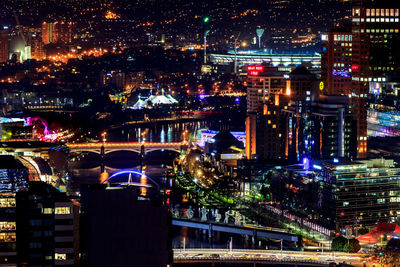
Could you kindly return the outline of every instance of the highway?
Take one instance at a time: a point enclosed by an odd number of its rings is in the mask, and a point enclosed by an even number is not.
[[[252,262],[276,264],[283,264],[294,265],[298,264],[312,266],[322,266],[334,263],[338,264],[343,262],[355,266],[363,266],[365,261],[366,266],[372,266],[372,263],[367,256],[359,253],[324,252],[324,253],[293,251],[267,250],[245,250],[211,249],[174,249],[174,263],[225,262]]]

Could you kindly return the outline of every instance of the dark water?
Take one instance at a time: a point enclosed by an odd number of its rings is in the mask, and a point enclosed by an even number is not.
[[[173,123],[162,123],[144,124],[141,126],[129,126],[107,131],[107,140],[118,142],[119,141],[140,142],[144,140],[147,142],[178,142],[188,138],[196,138],[200,131],[205,129],[218,130],[244,131],[244,120],[228,116],[226,117],[217,118],[210,120],[206,120],[193,122]]]

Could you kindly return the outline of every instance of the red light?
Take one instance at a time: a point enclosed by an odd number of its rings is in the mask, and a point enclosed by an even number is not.
[[[262,72],[264,69],[264,67],[262,66],[247,66],[247,71],[253,71]]]
[[[358,70],[359,68],[359,66],[358,65],[354,65],[350,68],[353,70]]]
[[[167,189],[166,192],[167,195],[170,195],[171,193],[171,189]]]
[[[342,216],[344,216],[344,212],[342,210],[340,214]]]
[[[257,71],[250,71],[250,75],[253,76],[258,76],[259,72]]]

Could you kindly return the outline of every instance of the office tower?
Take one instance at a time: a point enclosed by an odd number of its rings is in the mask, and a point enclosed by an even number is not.
[[[306,113],[297,112],[296,105],[291,102],[287,108],[281,111],[286,115],[283,123],[287,128],[283,134],[285,137],[285,154],[290,159],[301,161],[306,158],[309,159],[319,159],[342,158],[352,159],[356,157],[356,118],[349,110],[349,100],[348,96],[328,96],[322,95],[310,103],[311,105]]]
[[[66,195],[50,185],[43,182],[29,182],[29,187],[16,193],[16,199],[17,253],[19,266],[76,266],[79,262],[79,207],[69,200]]]
[[[9,58],[9,32],[6,30],[0,30],[0,63],[7,62]]]
[[[309,118],[311,112],[312,102],[318,98],[319,82],[314,74],[310,73],[307,68],[303,66],[299,66],[290,73],[290,104],[289,102],[290,109],[285,109],[281,112],[292,112],[292,116],[288,116],[286,124],[287,130],[286,134],[285,150],[287,153],[288,158],[298,161],[305,157],[309,157],[311,153],[312,136],[310,132],[311,130],[311,122]]]
[[[353,40],[352,67],[352,107],[358,118],[358,158],[365,158],[367,154],[367,109],[366,102],[368,93],[379,93],[379,88],[384,88],[387,81],[391,79],[391,75],[400,71],[400,35],[399,30],[400,28],[399,17],[400,2],[391,0],[382,0],[376,1],[368,0],[364,0],[357,3],[352,10],[352,36]]]
[[[81,188],[81,203],[82,207],[81,220],[81,236],[82,266],[166,266],[171,263],[172,257],[172,244],[169,236],[170,226],[170,215],[166,208],[158,205],[151,200],[146,200],[140,197],[137,187],[126,187],[122,186],[116,187],[101,184],[103,185],[86,185]]]
[[[17,236],[16,195],[18,191],[27,189],[28,183],[28,170],[18,161],[12,156],[0,156],[0,264],[7,264],[7,266],[17,266]]]
[[[61,21],[56,25],[56,29],[57,41],[62,43],[65,44],[71,44],[72,42],[72,31],[73,23],[71,22],[67,22]]]
[[[42,24],[42,42],[46,45],[51,43],[55,43],[60,42],[64,44],[70,44],[72,41],[72,29],[73,23],[71,22],[58,21],[54,22],[48,22],[44,21]]]
[[[55,43],[57,40],[55,31],[55,27],[56,23],[50,22],[46,22],[46,21],[42,23],[42,42],[46,45],[51,43]]]
[[[278,71],[278,69],[274,67],[265,65],[254,65],[247,67],[248,76],[247,101],[246,135],[246,158],[251,159],[255,157],[267,158],[271,156],[267,154],[275,154],[274,152],[268,153],[264,152],[272,149],[265,150],[265,146],[270,144],[269,140],[266,140],[265,132],[265,127],[273,127],[274,123],[265,116],[268,115],[274,115],[274,110],[270,109],[268,112],[268,104],[272,101],[277,101],[277,107],[279,104],[279,94],[284,91],[286,85],[283,73]]]
[[[313,161],[304,168],[311,172],[306,173],[303,168],[287,167],[279,171],[277,175],[273,175],[270,182],[273,201],[280,202],[282,208],[303,219],[303,224],[305,220],[315,231],[320,231],[321,227],[331,230],[335,233],[344,231],[348,229],[353,230],[364,227],[374,228],[379,221],[397,222],[400,211],[400,195],[399,178],[400,170],[394,160],[376,159],[352,161],[341,160]],[[314,172],[318,179],[309,179],[309,173]],[[283,186],[290,183],[290,187]]]
[[[327,34],[322,35],[321,74],[322,79],[324,82],[324,92],[329,95],[351,95],[351,75],[352,43],[351,25],[346,27],[336,28],[332,30]]]

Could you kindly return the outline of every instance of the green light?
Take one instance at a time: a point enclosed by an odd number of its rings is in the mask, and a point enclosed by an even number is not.
[[[208,17],[206,17],[203,19],[204,23],[205,23],[209,22],[210,18],[211,17],[206,16]]]

